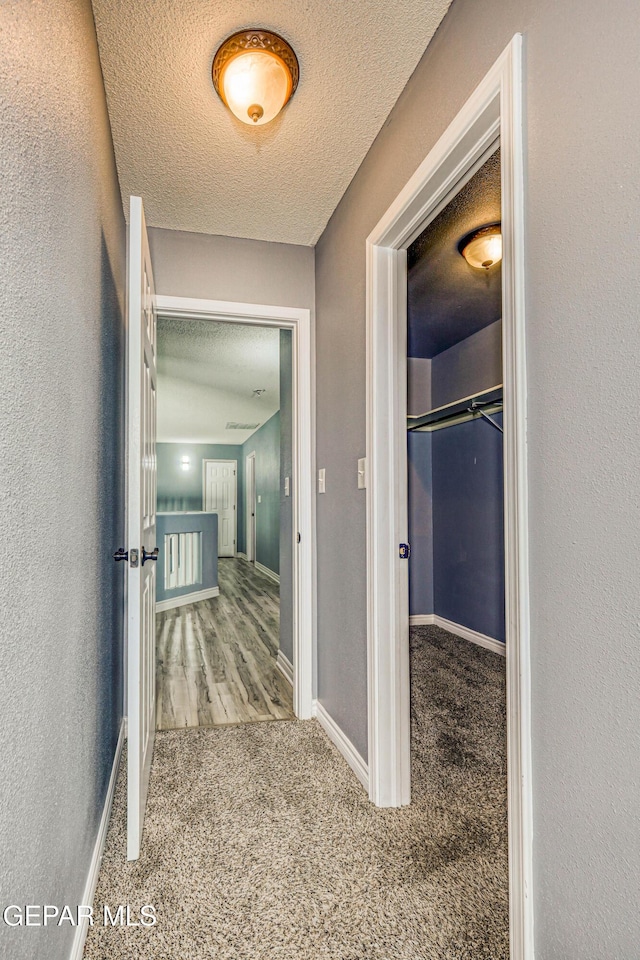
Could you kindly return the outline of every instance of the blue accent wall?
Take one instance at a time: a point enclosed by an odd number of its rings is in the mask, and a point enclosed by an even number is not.
[[[477,419],[428,433],[409,433],[409,521],[412,556],[410,562],[410,614],[432,613],[504,642],[505,637],[504,594],[503,467],[502,434],[484,420]],[[429,526],[432,522],[432,542],[429,544]],[[501,423],[501,414],[495,414],[495,419]]]
[[[440,616],[501,641],[505,640],[504,600],[503,464],[502,434],[483,419],[478,419],[432,432],[433,534],[433,564],[435,611]]]
[[[256,504],[256,560],[275,573],[279,573],[280,568],[280,412],[279,410],[242,445],[242,461],[244,465],[246,456],[255,451],[255,471],[256,497],[261,496],[261,502]]]
[[[157,512],[184,511],[199,511],[203,509],[203,460],[209,459],[234,460],[238,462],[236,475],[237,485],[237,521],[236,550],[244,551],[244,468],[243,447],[239,445],[179,443],[157,443],[158,482],[157,497]],[[191,469],[187,471],[181,470],[181,460],[182,456],[189,456],[191,461]]]

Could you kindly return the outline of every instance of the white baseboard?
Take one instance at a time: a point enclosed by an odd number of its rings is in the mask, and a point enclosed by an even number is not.
[[[246,553],[241,552],[237,551],[236,554],[236,558],[242,559],[243,560],[248,561],[248,557]]]
[[[255,568],[261,572],[266,576],[275,582],[279,584],[280,582],[280,578],[278,574],[268,568],[257,561],[254,561]]]
[[[100,822],[81,903],[87,906],[92,906],[98,881],[115,790],[125,736],[126,720],[123,718],[115,751],[110,778]],[[83,918],[76,927],[69,960],[82,960],[89,925],[88,918]]]
[[[338,749],[357,777],[367,792],[369,791],[369,775],[368,766],[351,742],[318,700],[313,700],[313,713],[329,738]]]
[[[156,602],[156,612],[159,612],[192,603],[219,596],[219,586],[191,593],[177,597]]]
[[[281,650],[278,650],[276,665],[279,670],[287,681],[293,686],[293,666],[291,662]]]
[[[448,632],[474,643],[502,656],[506,655],[506,644],[500,641],[473,630],[460,624],[455,623],[432,613],[427,615],[414,615],[409,618],[410,626],[419,625],[436,625]]]

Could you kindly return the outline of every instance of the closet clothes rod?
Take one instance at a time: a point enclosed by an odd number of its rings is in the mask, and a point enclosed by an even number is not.
[[[502,383],[494,387],[460,399],[422,414],[407,417],[407,430],[412,431],[429,432],[481,417],[502,433],[502,426],[489,415],[502,411],[503,402],[503,392]]]

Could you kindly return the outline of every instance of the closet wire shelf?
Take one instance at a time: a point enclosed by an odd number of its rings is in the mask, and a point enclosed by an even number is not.
[[[502,433],[504,428],[490,416],[503,410],[503,385],[499,384],[487,390],[476,393],[418,415],[407,416],[407,431],[429,432],[459,423],[480,418],[484,419]]]

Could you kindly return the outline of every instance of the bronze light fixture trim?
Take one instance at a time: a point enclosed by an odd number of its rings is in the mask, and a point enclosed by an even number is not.
[[[297,88],[299,77],[299,64],[295,53],[286,40],[273,32],[256,28],[237,32],[226,39],[215,54],[212,69],[213,84],[220,98],[239,120],[250,125],[262,125],[271,121],[287,103]]]

